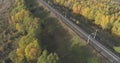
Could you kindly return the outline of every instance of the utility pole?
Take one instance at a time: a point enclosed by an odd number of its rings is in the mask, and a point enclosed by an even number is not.
[[[94,34],[94,37],[92,38],[96,38],[97,32],[99,30],[96,30]]]
[[[87,44],[90,42],[91,35],[93,35],[94,40],[97,34],[98,29],[97,31],[96,29],[95,33],[92,33],[88,35]]]
[[[91,35],[89,35],[87,41],[87,45],[89,43]]]

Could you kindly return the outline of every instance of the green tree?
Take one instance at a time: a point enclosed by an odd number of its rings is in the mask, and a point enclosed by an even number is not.
[[[58,55],[56,53],[52,53],[48,54],[47,50],[44,50],[42,53],[42,54],[38,59],[37,63],[60,63]]]
[[[113,47],[116,52],[119,53],[120,53],[120,46],[118,47]]]

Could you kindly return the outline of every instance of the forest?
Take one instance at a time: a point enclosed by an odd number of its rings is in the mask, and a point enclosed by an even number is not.
[[[59,63],[59,59],[58,55],[54,52],[48,53],[49,52],[45,49],[41,47],[41,37],[40,39],[42,31],[41,30],[42,27],[41,26],[43,22],[43,19],[38,18],[33,15],[32,14],[30,10],[34,9],[33,7],[34,7],[36,1],[31,0],[29,3],[29,0],[15,0],[15,3],[13,8],[10,14],[9,21],[9,29],[13,29],[12,30],[9,34],[9,32],[5,32],[7,35],[8,33],[10,37],[8,38],[9,44],[5,46],[4,45],[7,43],[3,43],[3,47],[2,45],[0,48],[0,59],[2,59],[2,63],[42,63],[40,62],[45,63]],[[6,52],[8,53],[5,53],[5,56],[3,56],[5,51]],[[33,6],[32,8],[29,6]],[[7,40],[7,37],[6,38]],[[11,42],[12,41],[14,42]],[[0,62],[1,63],[1,60]]]
[[[107,59],[106,59],[101,55],[94,50],[91,46],[87,45],[85,41],[76,35],[73,31],[69,29],[64,25],[59,25],[61,24],[57,18],[49,11],[39,3],[38,2],[37,0],[15,0],[15,2],[13,8],[10,13],[9,20],[8,28],[7,28],[2,37],[0,37],[1,41],[0,40],[0,45],[3,45],[1,46],[0,47],[0,63],[108,63]],[[3,40],[4,39],[6,40]]]
[[[99,1],[95,0],[73,0],[75,1],[71,0],[53,0],[56,4],[60,4],[61,5],[70,8],[68,9],[72,9],[73,13],[78,14],[80,14],[84,16],[89,19],[97,25],[101,27],[103,29],[107,29],[111,30],[112,34],[114,34],[118,36],[120,36],[120,6],[119,2],[114,2],[111,0],[97,0]]]

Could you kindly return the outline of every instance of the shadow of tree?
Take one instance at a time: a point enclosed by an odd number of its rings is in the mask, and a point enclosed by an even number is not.
[[[82,62],[87,63],[87,59],[89,58],[91,53],[90,53],[91,52],[87,49],[89,48],[84,47],[79,47],[81,46],[74,45],[74,47],[71,47],[72,43],[71,45],[71,40],[72,38],[70,34],[69,34],[67,30],[63,29],[64,28],[58,25],[60,24],[49,22],[48,20],[49,24],[46,25],[48,26],[43,27],[45,28],[41,30],[43,30],[41,40],[42,38],[42,44],[44,47],[46,49],[50,52],[55,52],[60,56],[61,60],[62,63],[81,63]],[[48,28],[51,27],[49,28],[53,30],[51,31],[50,33]],[[55,22],[54,20],[53,22]],[[88,53],[88,51],[90,52]],[[55,27],[57,28],[54,28]]]

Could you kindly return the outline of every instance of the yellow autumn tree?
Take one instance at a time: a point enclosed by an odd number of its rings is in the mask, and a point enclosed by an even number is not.
[[[22,28],[20,24],[16,23],[16,29],[19,31],[21,31]]]
[[[28,17],[30,13],[26,10],[24,9],[20,11],[21,12],[16,13],[15,18],[14,17],[15,21],[17,21],[19,23],[23,23],[23,22],[26,16],[27,17]]]
[[[24,58],[24,49],[20,48],[17,48],[16,50],[16,54],[19,59],[19,60],[23,60]]]
[[[60,3],[60,0],[54,0],[55,3]]]
[[[119,20],[115,22],[112,29],[112,33],[118,36],[120,36],[120,20]]]
[[[76,2],[73,6],[72,11],[73,9],[73,13],[80,14],[81,10],[81,6],[80,6],[79,2]]]
[[[97,13],[97,16],[95,18],[95,24],[99,25],[104,29],[108,28],[108,27],[110,20],[109,19],[110,17],[101,13]]]
[[[81,13],[83,16],[88,17],[88,15],[90,12],[90,8],[88,7],[84,8],[82,8]]]
[[[32,60],[37,59],[39,55],[41,52],[41,50],[37,40],[34,40],[34,41],[27,45],[27,47],[25,49],[25,55],[28,60]]]
[[[65,0],[60,0],[60,4],[63,5],[65,4]]]
[[[110,26],[108,26],[110,22],[109,18],[110,20],[110,17],[108,16],[103,16],[105,15],[101,16],[101,20],[102,20],[100,24],[101,25],[103,29],[106,29]]]

